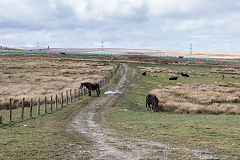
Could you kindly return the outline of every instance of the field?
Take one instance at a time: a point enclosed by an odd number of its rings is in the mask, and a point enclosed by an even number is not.
[[[221,79],[219,74],[211,73],[212,67],[185,66],[134,64],[130,66],[132,69],[130,77],[131,81],[130,86],[125,94],[121,96],[114,108],[110,112],[105,114],[106,118],[105,124],[116,129],[123,134],[129,133],[133,136],[163,142],[177,146],[182,145],[200,149],[206,148],[213,152],[229,156],[227,159],[238,159],[240,156],[239,152],[240,144],[240,125],[239,112],[239,94],[238,82],[235,78],[231,78],[231,74],[225,76],[224,80]],[[190,73],[190,78],[179,77],[178,81],[169,81],[168,78],[172,73],[164,72],[148,72],[146,77],[141,75],[144,69],[138,69],[147,67],[155,68],[159,67],[176,72],[181,71]],[[145,98],[148,93],[155,93],[159,99],[160,103],[163,107],[163,111],[157,112],[145,111]],[[201,110],[195,109],[196,105],[201,108],[202,106],[213,107],[219,106],[219,110],[215,111]],[[222,109],[220,105],[229,106],[229,109]],[[174,159],[178,153],[171,153]],[[236,107],[231,111],[233,105]],[[205,75],[199,74],[197,73],[205,73]],[[218,100],[217,103],[213,101]]]
[[[240,76],[240,65],[238,64],[197,61],[179,59],[146,57],[142,55],[135,56],[131,55],[127,56],[108,57],[49,55],[42,56],[34,55],[27,55],[9,54],[1,57],[1,77],[6,78],[1,80],[2,85],[7,87],[0,93],[4,93],[2,97],[8,97],[13,96],[21,98],[21,94],[16,92],[25,88],[31,88],[25,91],[29,96],[51,94],[64,91],[67,89],[79,86],[80,81],[91,80],[94,78],[96,81],[109,74],[109,70],[114,66],[114,62],[124,62],[128,64],[129,70],[124,93],[118,96],[116,101],[112,100],[111,105],[102,105],[96,109],[94,120],[100,125],[111,129],[122,135],[167,144],[173,147],[185,147],[197,150],[206,150],[217,154],[222,159],[239,159],[240,155],[239,151],[240,145],[240,121],[239,117],[240,109],[240,85],[239,80]],[[77,113],[82,110],[87,109],[90,102],[96,100],[96,97],[85,97],[50,115],[49,114],[35,118],[0,125],[0,157],[4,159],[61,159],[78,155],[80,151],[86,151],[80,157],[88,157],[87,153],[94,149],[94,142],[85,135],[76,131],[72,127],[72,122]],[[163,108],[160,112],[145,111],[145,98],[148,93],[155,94],[159,100],[159,106]],[[184,157],[189,157],[186,159],[194,159],[188,151],[184,150],[168,151],[167,159],[181,159]],[[101,93],[115,87],[124,71],[121,67],[117,74],[109,84],[103,88]],[[178,76],[178,81],[169,81],[168,78],[172,76]],[[180,72],[188,73],[191,77],[181,77]],[[159,155],[166,151],[156,146],[155,149],[159,150]],[[129,149],[124,145],[118,148],[122,151]],[[12,84],[16,90],[7,92]],[[144,71],[148,72],[146,76],[141,75]],[[40,87],[33,91],[32,90],[40,85],[46,87]],[[102,93],[98,100],[105,97]],[[7,78],[12,75],[15,78]],[[223,73],[224,79],[220,78]],[[20,81],[22,85],[17,85]],[[154,159],[150,157],[147,159]]]
[[[90,49],[92,48],[87,49],[59,48],[52,48],[51,47],[50,52],[60,52],[76,54],[102,54],[121,55],[142,55],[161,56],[173,56],[177,57],[182,56],[186,58],[197,58],[216,59],[222,59],[229,60],[234,61],[232,60],[240,59],[240,54],[237,52],[218,52],[198,51],[193,51],[191,55],[188,48],[184,51],[178,51],[164,50],[144,49],[127,49],[107,48],[101,49],[103,48],[98,48]],[[34,47],[27,50],[31,50],[35,51]],[[46,47],[45,50],[43,47],[42,51],[47,51]]]
[[[54,95],[58,93],[65,92],[66,90],[79,88],[81,82],[87,81],[92,82],[97,82],[101,80],[104,76],[108,75],[113,66],[108,63],[100,62],[93,62],[84,60],[78,57],[50,56],[35,55],[15,54],[0,54],[0,73],[1,79],[0,83],[1,87],[0,92],[0,108],[6,108],[9,103],[9,98],[12,98],[14,103],[14,108],[19,107],[21,103],[21,99],[24,98],[27,100],[33,98],[36,104],[37,99],[39,98],[43,100],[44,96],[48,96]]]

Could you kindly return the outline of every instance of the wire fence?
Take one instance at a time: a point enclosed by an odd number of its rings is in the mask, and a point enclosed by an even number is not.
[[[45,96],[43,100],[39,99],[41,98],[35,99],[30,98],[32,99],[27,100],[24,98],[21,99],[21,107],[16,109],[13,108],[16,108],[13,104],[14,99],[10,97],[8,106],[6,106],[6,110],[1,110],[0,115],[0,124],[4,123],[5,124],[15,121],[29,119],[43,115],[53,113],[69,104],[74,102],[75,101],[88,94],[88,91],[86,87],[82,87],[80,88],[67,90],[65,93],[62,92],[53,96]],[[112,70],[111,69],[110,75],[105,77],[98,82],[100,89],[104,86],[109,83],[109,82],[117,72],[120,66],[118,63],[117,67]]]

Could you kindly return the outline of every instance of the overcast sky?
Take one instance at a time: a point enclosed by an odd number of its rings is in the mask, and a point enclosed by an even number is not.
[[[0,46],[29,47],[36,47],[38,41],[40,47],[44,47],[91,48],[97,48],[101,47],[101,41],[104,40],[104,47],[109,48],[136,48],[149,49],[172,50],[189,50],[191,42],[193,45],[193,50],[206,51],[240,51],[240,0],[0,0]]]

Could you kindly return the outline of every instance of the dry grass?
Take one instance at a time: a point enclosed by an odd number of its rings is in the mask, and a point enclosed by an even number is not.
[[[235,59],[240,58],[240,54],[237,52],[214,52],[194,51],[190,57],[189,51],[179,51],[163,50],[143,49],[118,49],[110,48],[108,49],[106,48],[102,50],[96,49],[70,49],[62,48],[64,49],[58,48],[54,49],[54,48],[49,51],[56,52],[65,52],[72,53],[99,54],[110,54],[115,55],[113,54],[122,55],[127,54],[132,55],[130,54],[135,54],[139,55],[139,54],[143,55],[162,56],[177,56],[175,57],[181,56],[195,58],[203,58],[222,59]]]
[[[67,58],[58,57],[31,56],[25,55],[21,56],[10,54],[0,54],[0,78],[1,76],[0,85],[1,85],[0,92],[0,108],[6,108],[9,104],[9,98],[13,99],[14,108],[21,105],[21,99],[24,98],[28,100],[33,97],[35,104],[38,98],[42,99],[42,101],[45,96],[49,97],[52,95],[58,94],[67,90],[72,89],[79,88],[81,82],[97,82],[104,78],[102,77],[110,72],[108,71],[113,69],[113,67],[106,63],[82,61],[76,58]]]
[[[144,71],[155,73],[162,73],[160,72],[167,73],[173,73],[177,74],[178,73],[182,73],[178,71],[173,71],[167,68],[153,67],[148,67],[138,66],[138,69],[140,69]]]
[[[226,74],[231,74],[240,75],[240,69],[232,68],[213,68],[211,71],[211,73],[215,73]]]
[[[158,88],[152,90],[150,93],[156,95],[163,106],[164,110],[172,110],[179,113],[191,113],[195,114],[197,113],[220,114],[240,114],[240,108],[237,104],[240,100],[240,83],[230,83],[226,84],[222,83],[207,84],[199,83],[197,84],[179,84],[176,86],[165,86],[159,85]]]

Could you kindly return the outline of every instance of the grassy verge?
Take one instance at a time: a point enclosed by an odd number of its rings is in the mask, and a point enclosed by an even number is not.
[[[138,70],[136,65],[130,65],[133,69],[130,73],[129,78],[131,84],[124,94],[119,98],[114,108],[104,114],[105,118],[103,123],[108,126],[114,128],[123,134],[131,135],[151,140],[154,140],[176,146],[184,146],[197,149],[207,150],[227,155],[231,159],[240,158],[239,147],[240,149],[240,120],[238,115],[219,115],[197,114],[178,114],[171,112],[164,112],[154,113],[149,111],[145,111],[145,98],[148,93],[159,84],[166,85],[175,85],[178,83],[193,83],[197,82],[206,83],[211,83],[221,81],[220,77],[215,74],[211,74],[202,78],[197,76],[187,80],[182,77],[181,76],[177,82],[173,81],[168,81],[166,73],[150,73],[146,77],[141,75],[142,71]],[[195,75],[202,72],[206,73],[210,73],[211,67],[183,66],[161,66],[159,67],[168,67],[174,70],[190,70],[194,71]],[[235,82],[235,80],[228,77],[224,81],[231,82]],[[156,78],[153,74],[158,76]],[[149,66],[145,64],[144,66]]]
[[[0,159],[60,159],[64,158],[64,153],[74,149],[68,144],[72,142],[77,143],[81,143],[85,140],[80,136],[76,136],[74,132],[70,137],[71,132],[69,132],[65,129],[68,127],[69,119],[74,113],[86,104],[86,97],[78,101],[66,106],[66,107],[50,115],[51,114],[44,115],[36,118],[20,121],[9,123],[4,125],[0,125]]]

